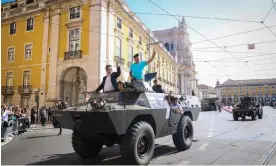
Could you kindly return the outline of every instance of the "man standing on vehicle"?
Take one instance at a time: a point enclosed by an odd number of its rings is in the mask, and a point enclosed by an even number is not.
[[[145,66],[152,62],[156,55],[156,51],[154,50],[153,49],[153,53],[151,58],[147,61],[142,61],[140,62],[139,54],[138,53],[134,55],[134,58],[133,56],[135,62],[130,66],[130,77],[132,82],[135,81],[142,81],[144,79],[143,74],[143,70]]]
[[[119,66],[117,62],[116,61],[117,71],[118,72],[112,72],[112,68],[111,68],[112,66],[111,65],[107,65],[105,69],[106,69],[106,71],[107,75],[103,77],[102,83],[100,85],[95,91],[98,92],[103,89],[104,93],[105,92],[117,91],[118,90],[117,83],[117,78],[120,76],[121,72],[120,66]]]

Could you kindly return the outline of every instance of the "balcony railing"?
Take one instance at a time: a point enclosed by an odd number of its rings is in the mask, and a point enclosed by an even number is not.
[[[125,60],[122,58],[118,56],[114,56],[114,61],[117,62],[119,63],[117,64],[124,65]]]
[[[14,92],[14,87],[12,86],[2,86],[1,89],[1,93],[4,94],[13,94]]]
[[[23,86],[19,86],[18,92],[21,94],[25,94],[32,93],[32,86],[30,85],[21,85]]]
[[[77,50],[79,51],[73,51],[65,52],[64,55],[64,60],[74,59],[81,58],[82,58],[82,50]]]

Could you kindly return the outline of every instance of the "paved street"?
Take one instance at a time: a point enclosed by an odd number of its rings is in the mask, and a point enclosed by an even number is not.
[[[239,164],[248,165],[259,165],[264,160],[274,144],[276,140],[276,110],[269,107],[264,107],[264,119],[253,121],[248,117],[246,121],[233,121],[232,115],[226,112],[202,112],[199,117],[198,121],[194,122],[195,133],[193,145],[189,150],[182,152],[177,152],[172,142],[171,136],[156,140],[156,148],[154,158],[150,164],[194,165],[235,165]],[[9,144],[2,147],[2,165],[16,165],[29,164],[36,165],[41,164],[46,165],[79,164],[125,164],[119,155],[119,149],[117,146],[112,148],[104,148],[98,158],[91,160],[84,160],[78,157],[73,151],[71,144],[71,131],[65,129],[62,136],[56,136],[59,129],[43,129],[31,131],[21,136],[17,137]],[[273,157],[268,164],[276,164],[276,153]]]

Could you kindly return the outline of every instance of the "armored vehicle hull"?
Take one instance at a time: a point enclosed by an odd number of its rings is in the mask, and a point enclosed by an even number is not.
[[[172,135],[173,142],[178,150],[182,151],[190,148],[193,140],[193,129],[192,120],[197,120],[200,111],[200,107],[195,108],[184,105],[179,102],[184,108],[184,114],[180,114],[171,109],[169,103],[166,98],[166,94],[152,92],[150,88],[141,92],[141,89],[133,88],[127,89],[128,85],[126,86],[123,102],[119,101],[121,93],[117,92],[111,92],[104,95],[102,94],[93,94],[93,97],[85,104],[81,106],[69,108],[64,110],[54,111],[52,113],[56,120],[60,123],[62,127],[73,130],[72,139],[72,144],[73,148],[77,154],[84,158],[91,157],[95,157],[101,150],[103,145],[110,147],[115,144],[119,144],[122,157],[131,164],[148,164],[152,158],[155,146],[155,139],[169,135]],[[135,87],[141,87],[139,85]]]
[[[232,110],[233,114],[233,118],[235,121],[238,120],[239,117],[242,117],[242,120],[245,120],[246,116],[251,117],[252,120],[256,120],[257,115],[259,119],[262,119],[263,117],[263,110],[262,105],[254,103],[253,100],[252,101],[249,97],[248,102],[242,102],[242,103],[235,106],[234,106]]]

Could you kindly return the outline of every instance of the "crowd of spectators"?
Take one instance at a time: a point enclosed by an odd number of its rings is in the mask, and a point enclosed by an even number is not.
[[[8,133],[7,133],[8,128],[12,128],[12,134],[16,135],[26,131],[31,127],[35,127],[36,121],[38,122],[38,111],[36,106],[34,105],[30,110],[29,107],[25,108],[17,105],[13,105],[7,106],[6,104],[2,104],[4,105],[1,105],[1,115],[2,119],[1,130],[1,141],[4,142]],[[52,121],[51,110],[50,106],[48,109],[44,106],[39,109],[40,124],[41,122],[42,126],[45,126],[47,121],[48,119],[48,122]],[[20,119],[23,125],[24,126],[18,126],[16,122]]]

